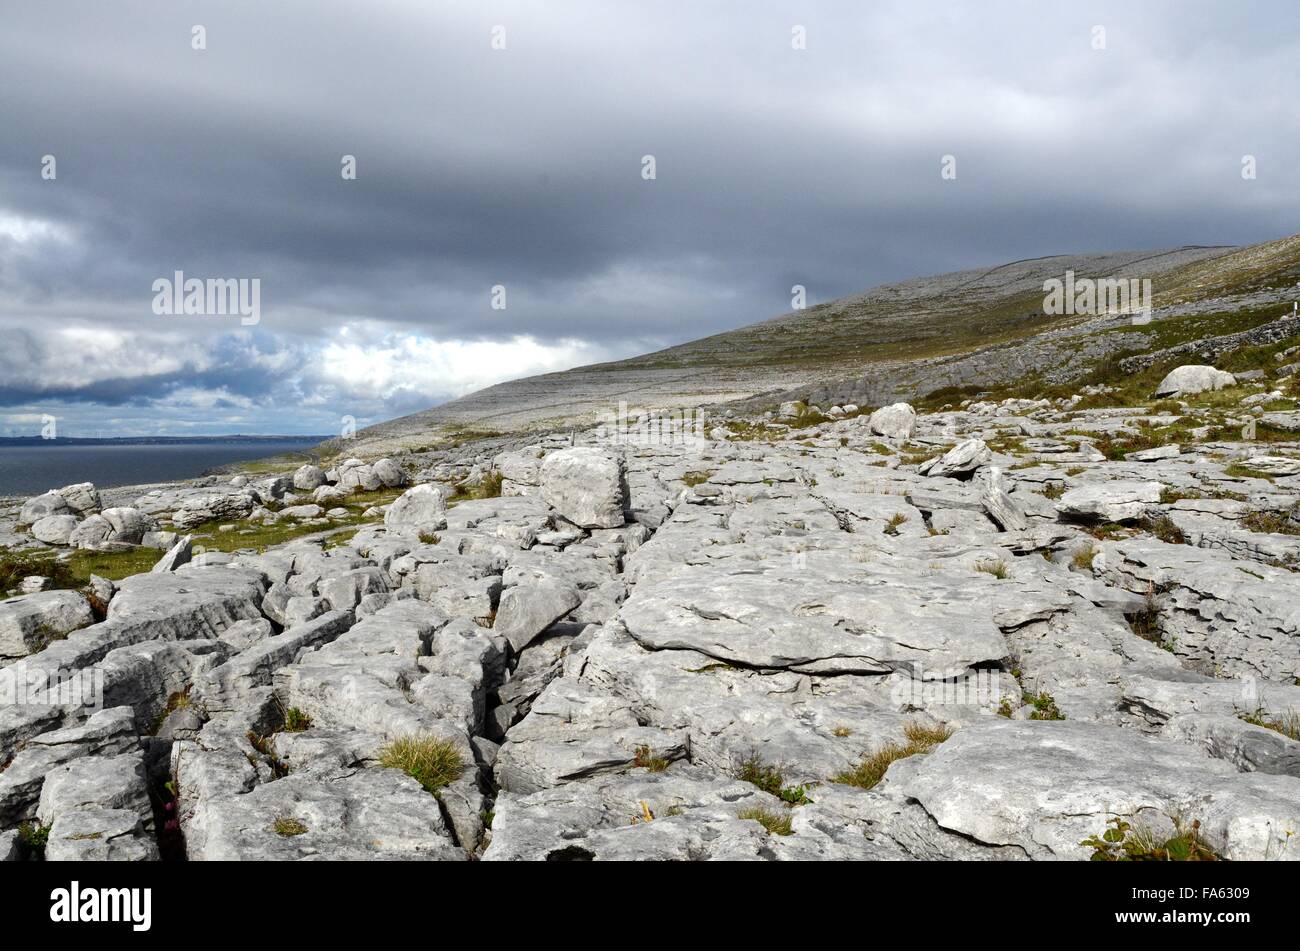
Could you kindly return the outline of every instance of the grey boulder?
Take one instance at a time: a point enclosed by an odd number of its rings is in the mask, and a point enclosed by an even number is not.
[[[76,517],[69,514],[57,514],[42,517],[32,524],[30,531],[33,537],[45,543],[55,545],[67,545],[71,535],[78,525]]]
[[[1163,379],[1156,389],[1155,395],[1160,397],[1187,395],[1216,390],[1236,384],[1236,378],[1231,374],[1206,365],[1184,365],[1173,370]]]
[[[1108,482],[1082,486],[1066,491],[1056,505],[1061,515],[1072,518],[1095,519],[1116,522],[1128,521],[1142,517],[1150,506],[1157,504],[1165,487],[1162,483],[1115,480]]]
[[[872,413],[868,420],[868,428],[874,433],[892,439],[903,440],[911,438],[915,431],[917,415],[913,407],[909,403],[899,402],[879,409]]]
[[[614,528],[624,525],[624,480],[622,460],[610,453],[593,447],[575,447],[556,452],[546,457],[540,470],[541,494],[544,501],[570,522],[585,529]]]
[[[391,526],[440,527],[445,524],[446,500],[443,490],[438,486],[428,483],[412,486],[392,503],[385,514],[384,523]]]

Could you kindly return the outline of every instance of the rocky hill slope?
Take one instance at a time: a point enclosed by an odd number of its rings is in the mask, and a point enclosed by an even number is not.
[[[109,575],[0,602],[0,857],[113,860],[367,858],[467,860],[658,858],[1069,859],[1118,856],[1295,859],[1300,813],[1300,420],[1293,337],[1255,347],[1259,376],[1192,367],[1161,376],[1151,368],[1069,398],[969,402],[919,414],[905,404],[831,419],[796,403],[775,416],[733,416],[696,439],[591,430],[512,441],[466,441],[414,476],[386,461],[143,494],[134,506],[102,511],[92,486],[68,487],[28,503],[23,516],[73,520],[69,538]],[[151,571],[139,572],[125,530],[190,532]]]
[[[510,433],[593,423],[600,415],[614,413],[620,400],[640,410],[722,405],[759,396],[750,406],[774,405],[784,398],[809,397],[815,402],[879,405],[898,399],[916,399],[944,387],[964,387],[973,392],[1015,382],[1019,386],[1065,382],[1085,377],[1114,354],[1139,352],[1273,320],[1295,300],[1300,279],[1300,235],[1247,248],[1197,247],[1079,256],[1058,255],[891,285],[639,357],[502,383],[421,413],[387,422],[360,432],[346,451],[372,458],[478,433]],[[1079,278],[1151,280],[1154,326],[1135,327],[1128,315],[1044,314],[1044,281],[1063,278],[1068,270]],[[325,445],[329,453],[343,450],[338,442]]]

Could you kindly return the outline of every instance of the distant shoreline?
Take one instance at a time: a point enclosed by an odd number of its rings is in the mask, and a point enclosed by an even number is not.
[[[317,444],[333,437],[326,435],[222,435],[218,436],[149,436],[127,437],[61,437],[49,439],[41,436],[0,437],[0,449],[6,445],[21,446],[125,445],[186,445],[248,443],[292,443]]]
[[[246,469],[260,470],[281,465],[289,472],[306,462],[317,460],[316,448],[323,439],[313,436],[289,437],[156,437],[107,439],[74,438],[47,440],[36,437],[0,439],[0,498],[29,497],[61,486],[91,481],[101,488],[157,484],[226,475]]]

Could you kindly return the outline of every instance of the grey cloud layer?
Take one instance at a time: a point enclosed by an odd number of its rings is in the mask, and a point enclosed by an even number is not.
[[[621,355],[725,329],[786,311],[793,282],[821,301],[888,280],[1054,252],[1265,240],[1296,230],[1300,16],[1293,4],[1100,4],[1087,11],[1028,4],[807,3],[627,4],[230,3],[85,2],[24,5],[5,12],[0,56],[0,330],[13,342],[0,353],[0,404],[19,416],[51,402],[97,420],[136,418],[225,429],[314,430],[343,413],[376,418],[420,408],[506,374]],[[264,321],[256,330],[152,315],[150,283],[179,269],[192,276],[261,277]],[[958,181],[940,181],[939,156],[957,155]],[[510,308],[490,310],[488,288],[506,284]],[[1259,181],[1241,181],[1240,157],[1258,156]],[[58,181],[39,179],[40,156],[58,157]],[[340,180],[341,155],[357,155],[358,181]],[[658,181],[640,180],[642,154],[657,156]],[[808,50],[790,50],[790,27],[807,25]],[[495,350],[470,345],[523,337],[536,343]],[[208,50],[190,49],[190,26],[206,26]],[[1107,51],[1089,48],[1092,25],[1107,27]],[[508,50],[490,49],[489,30],[505,24]]]

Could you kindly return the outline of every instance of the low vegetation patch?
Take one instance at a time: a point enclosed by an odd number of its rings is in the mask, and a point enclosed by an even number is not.
[[[379,752],[380,766],[398,769],[415,779],[429,792],[433,793],[458,779],[464,771],[464,763],[456,745],[450,741],[431,736],[409,736],[399,738],[385,746]]]
[[[487,499],[501,497],[503,477],[500,472],[494,470],[485,474],[477,483],[463,482],[457,484],[452,495],[447,500],[449,505],[463,501]]]
[[[633,761],[634,766],[646,769],[650,772],[656,773],[665,771],[669,765],[669,761],[665,758],[653,756],[649,747],[642,745],[635,748],[635,757]]]
[[[1133,633],[1144,639],[1162,646],[1164,640],[1161,628],[1161,608],[1154,585],[1149,585],[1148,590],[1144,598],[1143,605],[1140,609],[1126,618]]]
[[[895,513],[888,521],[883,530],[884,534],[895,536],[898,535],[898,529],[909,520],[905,514],[899,513]]]
[[[282,837],[293,837],[305,834],[309,831],[306,825],[297,819],[282,817],[277,817],[274,821],[274,830],[276,834]]]
[[[74,587],[78,582],[68,565],[45,554],[32,554],[0,550],[0,594],[18,587],[24,578],[37,575],[50,579],[51,587],[60,588]]]
[[[1090,861],[1217,861],[1221,859],[1201,838],[1199,820],[1195,820],[1185,829],[1180,821],[1175,820],[1175,834],[1165,840],[1148,828],[1133,825],[1118,816],[1109,820],[1107,829],[1100,835],[1091,836],[1080,844],[1093,850]]]
[[[31,822],[24,822],[19,825],[18,832],[18,839],[20,850],[26,858],[39,860],[43,859],[48,841],[50,831],[50,827]]]
[[[753,807],[741,811],[737,816],[742,819],[756,821],[766,829],[769,834],[788,836],[793,833],[792,824],[792,817],[789,812],[779,813],[759,807]]]
[[[1286,514],[1261,510],[1255,510],[1245,514],[1241,520],[1242,526],[1253,532],[1262,533],[1296,535],[1300,535],[1300,529],[1291,522]]]
[[[1000,580],[1006,579],[1009,573],[1005,562],[999,559],[989,559],[976,563],[975,570],[984,573],[988,574]]]
[[[1022,697],[1024,702],[1034,708],[1026,719],[1038,721],[1062,721],[1067,718],[1059,708],[1053,696],[1045,691],[1034,692],[1030,691],[1024,691]]]
[[[694,487],[708,481],[713,473],[706,471],[690,471],[683,474],[682,481],[689,487]]]
[[[807,785],[786,786],[782,768],[765,762],[755,753],[737,763],[736,777],[790,804],[801,805],[811,801],[807,795]]]
[[[1226,475],[1236,478],[1246,478],[1257,479],[1270,482],[1274,482],[1274,475],[1250,468],[1240,463],[1232,463],[1225,467],[1224,471]]]
[[[920,723],[910,723],[904,729],[906,744],[890,743],[865,758],[853,769],[833,777],[832,782],[868,789],[875,787],[884,777],[890,765],[897,761],[914,755],[927,753],[952,735],[952,730],[945,727],[930,727]]]
[[[1239,715],[1244,722],[1269,729],[1279,733],[1293,740],[1300,741],[1300,712],[1289,710],[1277,716],[1273,716],[1262,710],[1258,710],[1253,713]]]
[[[1182,545],[1188,543],[1184,534],[1168,515],[1161,515],[1155,518],[1145,518],[1139,524],[1142,529],[1163,542]]]
[[[284,732],[295,733],[304,732],[310,729],[313,724],[312,718],[297,707],[290,707],[285,711]]]

